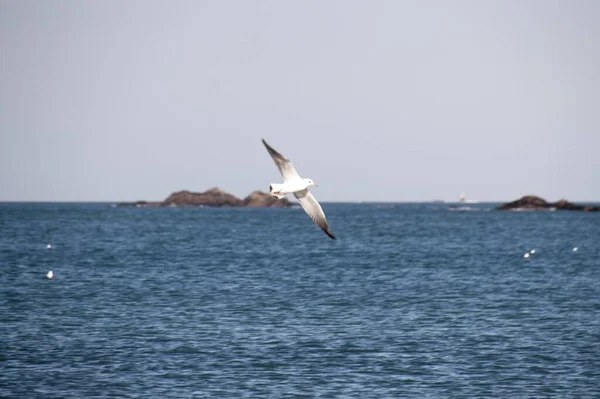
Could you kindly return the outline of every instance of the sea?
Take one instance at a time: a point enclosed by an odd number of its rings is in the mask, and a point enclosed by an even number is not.
[[[109,203],[0,203],[0,398],[600,398],[600,213],[557,211],[495,211],[493,203],[451,207],[443,203],[323,203],[323,207],[337,240],[330,239],[298,208],[278,209],[174,207],[154,208],[117,207]]]

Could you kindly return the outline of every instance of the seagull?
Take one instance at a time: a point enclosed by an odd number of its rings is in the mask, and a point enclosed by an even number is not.
[[[52,279],[54,275],[52,270],[51,270],[47,272],[46,276],[48,279]]]
[[[283,184],[273,183],[269,185],[270,194],[277,199],[283,198],[286,194],[293,193],[304,210],[319,227],[332,239],[336,239],[328,224],[324,213],[319,203],[308,190],[308,186],[317,186],[311,179],[305,178],[301,178],[294,167],[291,161],[283,156],[275,150],[262,138],[262,142],[273,159],[283,178]]]

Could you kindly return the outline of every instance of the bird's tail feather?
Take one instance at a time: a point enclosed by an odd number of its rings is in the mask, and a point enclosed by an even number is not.
[[[280,184],[274,183],[269,185],[270,195],[278,199],[281,199],[285,197],[285,195],[280,193],[281,190],[283,186],[283,184]]]

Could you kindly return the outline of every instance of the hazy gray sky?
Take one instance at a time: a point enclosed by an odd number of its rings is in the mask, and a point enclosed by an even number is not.
[[[276,149],[293,160],[300,174],[317,181],[315,196],[322,201],[361,201],[456,200],[463,190],[473,200],[509,200],[531,192],[550,199],[600,200],[600,1],[240,1],[0,1],[0,200],[159,200],[178,189],[204,190],[216,185],[241,197],[281,179],[260,140],[263,136]]]

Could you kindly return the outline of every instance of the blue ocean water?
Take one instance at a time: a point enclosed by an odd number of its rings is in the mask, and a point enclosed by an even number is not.
[[[323,204],[332,228],[340,239],[333,241],[320,231],[300,209],[194,208],[120,208],[105,204],[4,204],[0,204],[0,397],[15,398],[259,398],[299,397],[338,398],[556,397],[589,398],[600,396],[600,213],[491,211],[492,204],[473,205],[470,211],[451,211],[446,204]],[[526,259],[522,255],[533,248],[537,251]],[[44,276],[48,270],[55,272],[52,281]]]

